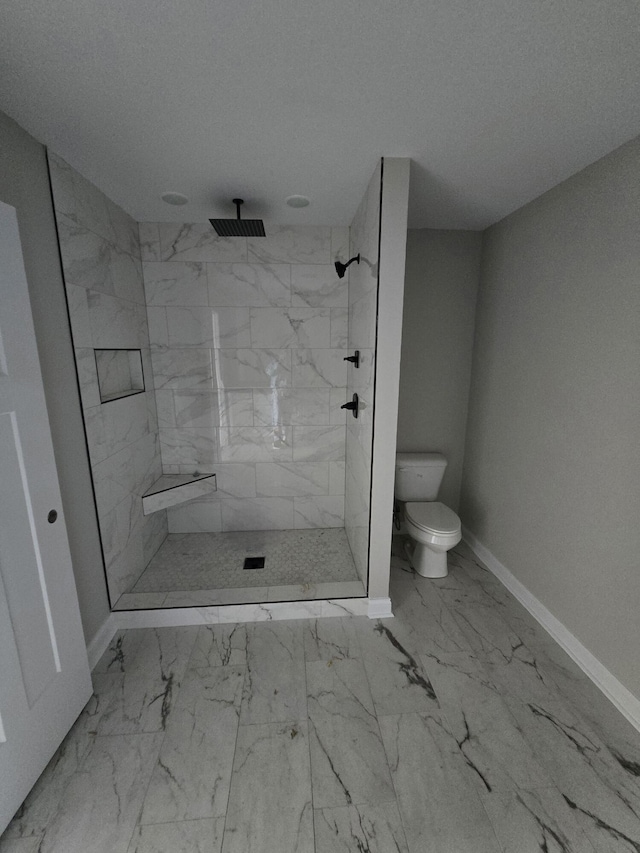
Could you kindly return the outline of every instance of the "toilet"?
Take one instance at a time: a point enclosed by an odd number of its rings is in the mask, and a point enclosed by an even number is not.
[[[447,464],[445,457],[441,453],[429,452],[425,453],[397,453],[396,458],[395,487],[395,499],[403,504],[403,518],[406,530],[412,542],[409,553],[410,562],[417,574],[428,578],[441,578],[447,575],[447,552],[461,540],[461,522],[456,513],[436,499]]]

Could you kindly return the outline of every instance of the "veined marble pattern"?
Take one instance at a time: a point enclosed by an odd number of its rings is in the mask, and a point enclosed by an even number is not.
[[[311,265],[297,265],[292,268],[292,304],[300,306],[348,307],[348,277],[340,279],[337,275],[333,264],[323,265],[313,264]]]
[[[165,511],[145,520],[141,513],[141,496],[162,471],[149,334],[138,224],[75,170],[50,151],[49,158],[53,196],[77,364],[100,528],[103,536],[108,586],[113,603],[134,583],[168,531]],[[101,353],[103,397],[122,388],[144,388],[144,394],[101,402],[94,350],[141,350],[128,360],[125,352],[118,352],[109,366]],[[166,314],[154,316],[154,338],[167,346]],[[171,287],[157,280],[154,294],[161,300],[171,298]],[[203,279],[203,304],[208,304],[206,270]],[[144,235],[147,242],[153,240],[153,233]],[[157,260],[145,250],[145,259]],[[154,277],[152,269],[146,277],[151,281]],[[177,266],[175,279],[182,278]]]
[[[269,389],[253,389],[253,413],[256,425],[272,426],[279,425],[309,425],[332,424],[331,391],[336,389],[322,388],[269,388]]]
[[[290,496],[327,495],[329,486],[329,471],[326,463],[315,464],[273,463],[256,463],[256,488],[258,496]]]
[[[299,387],[345,387],[347,376],[347,364],[343,361],[348,352],[334,349],[298,349],[293,351],[292,371],[293,377],[293,385]]]
[[[213,371],[216,386],[220,388],[241,388],[282,387],[291,385],[291,351],[287,349],[220,349],[212,351]]]
[[[327,264],[331,262],[331,228],[318,226],[280,226],[267,224],[265,228],[266,238],[247,238],[249,258],[264,263],[319,264]]]
[[[331,348],[346,349],[348,346],[348,308],[340,307],[335,307],[330,309],[330,344]]]
[[[50,150],[48,154],[56,213],[68,217],[73,223],[93,231],[122,251],[135,255],[140,253],[138,228],[134,220],[86,179]]]
[[[186,428],[182,429],[165,429],[160,432],[160,443],[163,462],[166,465],[175,465],[186,466],[191,472],[211,473],[213,465],[219,458],[219,446],[216,428]]]
[[[251,320],[248,308],[225,308],[167,307],[166,311],[168,343],[171,347],[185,347],[236,348],[249,347],[251,343]]]
[[[247,260],[247,248],[245,239],[219,237],[210,223],[196,223],[192,224],[174,223],[158,223],[158,234],[160,245],[160,255],[163,261],[214,261],[218,262],[243,261]]]
[[[291,302],[291,272],[289,264],[208,264],[209,303],[212,307],[237,306],[288,306]]]
[[[213,374],[213,369],[210,349],[178,349],[158,348],[152,351],[152,360],[154,379],[156,389],[179,389],[200,390],[213,389],[214,385]]]
[[[294,497],[294,529],[331,528],[344,528],[344,495],[318,495],[314,496]]]
[[[345,460],[345,426],[293,426],[293,461],[298,462],[324,461],[339,462]]]
[[[453,550],[449,577],[435,582],[412,575],[399,547],[393,557],[391,592],[396,618],[377,623],[360,616],[126,631],[117,634],[94,672],[95,694],[0,841],[0,853],[247,853],[423,853],[431,850],[444,853],[635,853],[640,847],[639,733],[632,728],[540,628],[528,625],[526,642],[515,625],[525,626],[510,596],[463,544]],[[457,630],[457,607],[486,597],[504,636],[515,631],[512,651],[479,648],[471,636],[476,627]],[[442,638],[449,625],[455,635],[448,644]],[[446,597],[454,587],[459,598]]]
[[[332,261],[348,251],[349,228],[268,226],[266,239],[219,239],[208,224],[142,223],[139,230],[147,299],[147,310],[164,473],[189,473],[217,461],[226,465],[292,463],[287,483],[256,489],[255,474],[234,484],[229,466],[218,497],[247,499],[244,505],[226,502],[217,507],[200,502],[185,503],[168,514],[170,530],[192,531],[242,530],[343,524],[344,510],[335,496],[345,492],[334,476],[331,483],[309,476],[308,462],[343,462],[345,431],[322,429],[343,426],[347,416],[341,408],[346,399],[348,324],[348,278],[338,280]],[[189,433],[182,452],[176,440],[180,429],[208,429],[216,453],[194,452]],[[318,432],[298,433],[295,452],[292,427],[318,428]],[[292,498],[323,498],[293,507]],[[310,492],[300,491],[306,480]]]
[[[147,306],[208,306],[207,277],[205,265],[198,263],[176,263],[168,264],[153,262],[143,263],[143,269]]]
[[[331,317],[328,309],[302,308],[291,307],[286,309],[282,308],[251,308],[251,341],[255,347],[293,348],[306,347],[329,347],[331,343]]]
[[[137,311],[126,301],[97,291],[90,291],[87,296],[87,301],[94,348],[116,349],[121,348],[138,348],[147,345],[149,341],[141,340],[140,335]]]

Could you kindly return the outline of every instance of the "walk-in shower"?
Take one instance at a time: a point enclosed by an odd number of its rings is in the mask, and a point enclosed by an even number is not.
[[[203,223],[136,223],[61,159],[50,156],[52,185],[109,593],[116,610],[365,596],[367,591],[378,263],[380,178],[378,171],[350,227],[269,226],[259,237],[244,219],[220,220]],[[218,223],[240,223],[242,236],[219,236]]]

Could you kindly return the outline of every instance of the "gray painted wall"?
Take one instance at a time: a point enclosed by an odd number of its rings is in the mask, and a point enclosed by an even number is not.
[[[401,451],[440,451],[447,457],[448,465],[439,498],[457,512],[462,473],[474,330],[474,319],[479,276],[482,237],[479,232],[457,231],[409,230],[407,245],[397,449]]]
[[[461,507],[462,521],[499,560],[634,694],[640,697],[640,569],[640,138],[626,145],[576,175],[485,232]]]
[[[44,147],[6,116],[0,112],[0,200],[16,207],[48,411],[85,637],[88,644],[108,616],[109,611],[79,397],[59,255]]]

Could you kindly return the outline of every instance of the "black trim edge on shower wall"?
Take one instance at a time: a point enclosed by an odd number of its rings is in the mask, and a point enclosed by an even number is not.
[[[380,266],[382,223],[383,186],[384,182],[384,157],[381,157],[380,187],[379,200],[379,210],[378,225],[379,229],[378,242],[378,280],[376,292],[374,359],[373,406],[371,448],[371,458],[369,500],[369,514],[367,560],[367,572],[366,593],[369,594],[372,515],[373,477],[374,453],[375,423],[378,357],[379,300],[380,286]]]
[[[45,151],[50,195],[51,199],[61,277],[64,287],[65,304],[69,331],[69,338],[72,344],[75,375],[84,433],[86,456],[89,469],[91,488],[93,496],[93,504],[101,555],[102,565],[109,608],[113,613],[114,603],[111,599],[109,588],[104,552],[104,548],[97,506],[97,501],[90,454],[84,408],[82,404],[82,397],[77,360],[75,354],[76,349],[73,334],[67,291],[67,286],[61,249],[59,231],[51,175],[51,169],[49,157],[49,148],[45,145]]]

